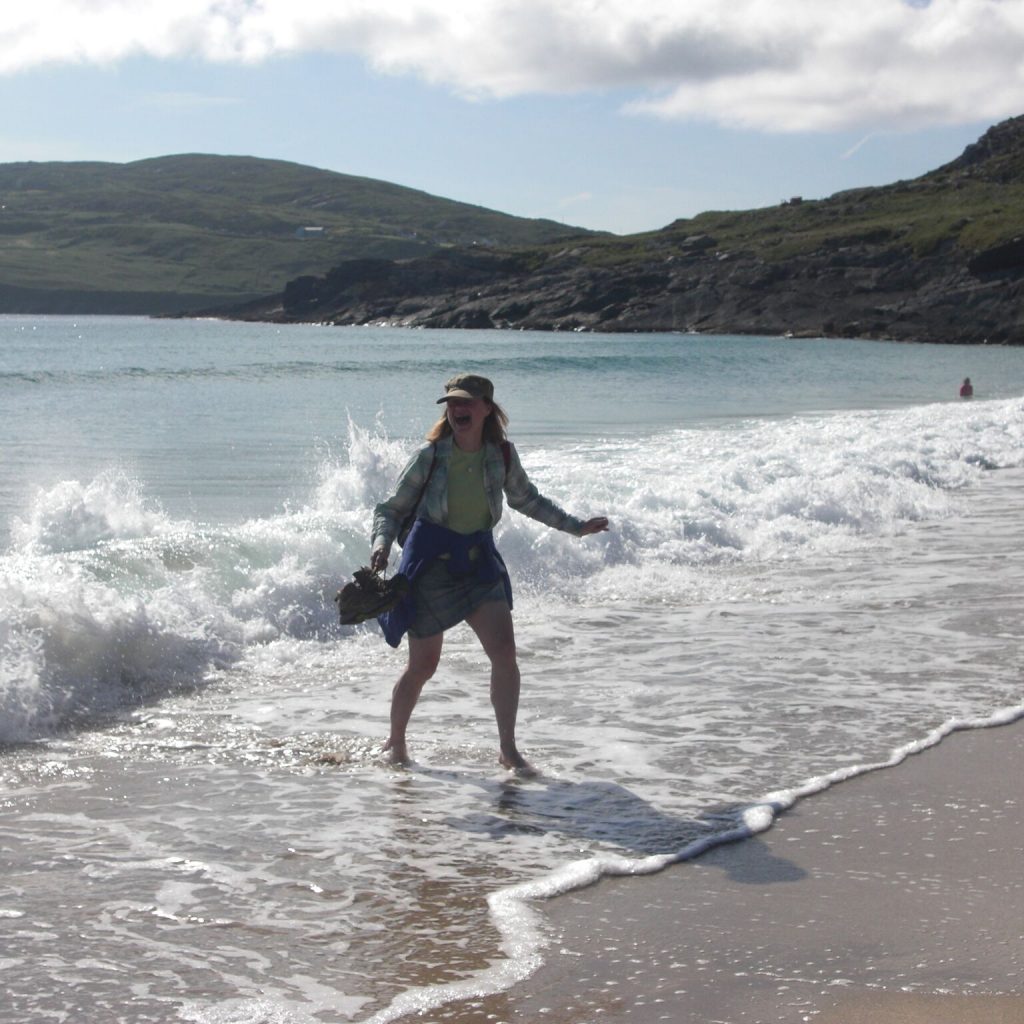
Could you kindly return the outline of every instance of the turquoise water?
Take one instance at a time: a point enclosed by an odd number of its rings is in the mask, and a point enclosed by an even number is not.
[[[0,319],[5,468],[0,485],[0,512],[5,518],[24,509],[36,488],[65,477],[91,476],[115,463],[126,468],[169,510],[217,518],[268,514],[300,496],[333,444],[345,443],[347,419],[402,439],[420,437],[433,411],[431,397],[454,367],[471,366],[495,377],[519,438],[566,439],[627,435],[741,419],[857,409],[889,409],[955,398],[962,376],[974,376],[982,398],[1005,398],[1024,392],[1024,362],[1018,350],[998,347],[914,346],[866,342],[659,335],[595,335],[289,327],[131,318],[5,318]]]
[[[1019,512],[1024,484],[1024,350],[818,340],[339,329],[133,319],[0,317],[0,516],[0,777],[4,781],[0,976],[10,997],[0,1021],[22,1024],[87,1014],[113,1021],[381,1022],[456,1000],[516,983],[554,948],[538,899],[612,870],[651,870],[737,831],[762,829],[788,801],[935,739],[953,726],[1013,716],[1022,705]],[[381,757],[390,688],[403,663],[372,627],[338,627],[331,596],[368,555],[370,514],[435,416],[444,379],[465,368],[493,377],[525,466],[543,491],[579,515],[610,515],[611,532],[579,542],[509,512],[497,532],[516,590],[516,626],[524,678],[520,741],[543,775],[511,780],[498,769],[482,654],[465,627],[453,630],[409,732],[415,767],[395,771]],[[976,382],[973,402],[955,398],[964,375]]]

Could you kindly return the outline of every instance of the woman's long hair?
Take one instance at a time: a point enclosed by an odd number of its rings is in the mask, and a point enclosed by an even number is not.
[[[483,441],[498,444],[506,439],[506,432],[510,418],[496,402],[486,400],[490,407],[490,411],[483,425]],[[426,439],[433,444],[445,437],[449,436],[454,432],[447,418],[447,409],[426,435]]]

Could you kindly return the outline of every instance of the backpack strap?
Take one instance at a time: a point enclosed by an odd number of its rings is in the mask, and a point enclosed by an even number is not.
[[[432,455],[430,468],[414,507],[403,521],[398,533],[397,540],[400,546],[404,547],[405,542],[415,521],[418,509],[434,471],[437,459],[437,453],[436,444],[432,444]]]

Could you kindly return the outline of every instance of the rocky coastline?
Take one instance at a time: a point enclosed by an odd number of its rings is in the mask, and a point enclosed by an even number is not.
[[[616,332],[670,332],[843,337],[945,343],[1024,344],[1024,239],[963,260],[960,253],[942,251],[922,260],[908,252],[867,243],[838,247],[773,264],[750,254],[719,251],[709,239],[681,252],[613,268],[587,267],[584,247],[575,246],[552,253],[534,270],[524,260],[481,252],[448,252],[405,263],[361,260],[342,263],[323,277],[303,277],[289,283],[283,294],[220,314],[243,320],[443,328],[510,329]]]
[[[416,327],[615,332],[675,332],[842,337],[961,344],[1024,344],[1024,234],[1017,221],[1024,197],[1024,116],[996,125],[952,163],[912,181],[842,193],[820,201],[789,200],[777,209],[703,216],[636,237],[579,239],[512,252],[478,246],[440,249],[415,259],[344,259],[323,275],[296,277],[277,295],[213,314],[246,320]]]

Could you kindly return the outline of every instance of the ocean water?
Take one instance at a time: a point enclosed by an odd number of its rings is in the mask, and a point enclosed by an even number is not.
[[[1024,711],[1020,518],[1024,488],[1024,349],[761,338],[402,331],[107,318],[0,317],[0,977],[3,1024],[88,1020],[220,1024],[473,1020],[473,997],[521,982],[555,947],[544,899],[607,874],[646,873],[765,826],[793,802],[853,773],[893,763],[951,731],[1013,719]],[[540,777],[520,780],[498,769],[485,661],[466,626],[453,630],[410,727],[411,769],[392,769],[381,756],[391,687],[404,662],[371,626],[339,627],[331,597],[367,556],[371,513],[434,418],[443,380],[464,368],[492,376],[526,467],[543,491],[580,515],[608,514],[613,530],[581,542],[507,511],[496,533],[513,578],[523,683],[519,739]],[[969,374],[977,398],[960,402],[956,388]]]

